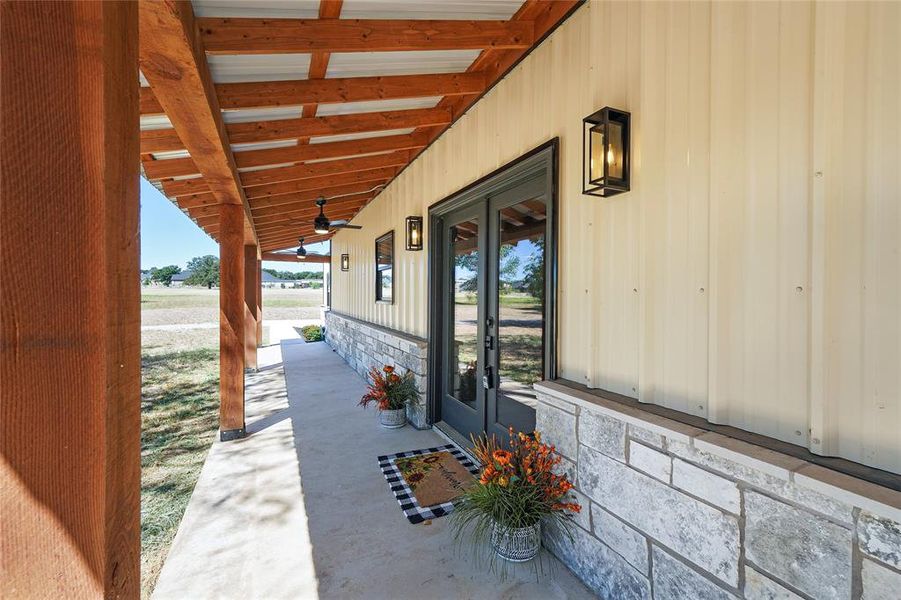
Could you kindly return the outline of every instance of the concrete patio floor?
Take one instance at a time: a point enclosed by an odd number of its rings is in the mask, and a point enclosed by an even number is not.
[[[301,598],[580,598],[592,595],[564,566],[545,555],[545,573],[538,582],[530,566],[517,566],[504,581],[455,547],[446,517],[427,524],[412,525],[404,518],[377,465],[377,455],[444,444],[445,440],[433,431],[418,431],[410,426],[392,431],[378,427],[376,411],[364,411],[356,405],[366,385],[325,343],[288,342],[260,350],[261,371],[247,376],[247,439],[213,444],[153,595],[155,599],[247,598],[252,599]]]

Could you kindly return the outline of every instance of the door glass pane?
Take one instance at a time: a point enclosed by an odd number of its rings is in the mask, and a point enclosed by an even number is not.
[[[453,308],[451,328],[451,379],[449,387],[454,397],[460,401],[475,406],[479,383],[477,379],[478,279],[478,222],[474,219],[449,228],[453,251],[452,260],[451,304]]]
[[[545,203],[534,198],[500,210],[499,218],[498,289],[498,317],[497,332],[499,381],[498,386],[496,420],[504,426],[514,426],[533,419],[536,396],[531,386],[543,378],[544,368],[545,223],[547,212]]]

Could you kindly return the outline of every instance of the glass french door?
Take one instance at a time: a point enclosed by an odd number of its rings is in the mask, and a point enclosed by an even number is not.
[[[441,392],[441,419],[466,438],[486,432],[505,440],[507,428],[529,432],[534,429],[536,397],[531,385],[546,377],[547,268],[548,201],[544,178],[533,178],[496,194],[484,197],[442,218],[441,242],[444,248],[442,317],[444,334],[440,350],[444,356]]]

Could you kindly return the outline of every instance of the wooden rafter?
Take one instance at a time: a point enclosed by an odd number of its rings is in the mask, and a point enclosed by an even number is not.
[[[397,169],[393,167],[386,168],[358,171],[340,175],[327,175],[301,180],[252,187],[245,190],[251,204],[260,199],[270,198],[305,192],[321,191],[330,187],[367,182],[372,183],[384,182],[393,178],[396,173]]]
[[[311,53],[311,66],[306,80],[206,84],[207,95],[219,104],[214,111],[296,106],[301,118],[226,124],[219,129],[234,170],[245,170],[234,179],[264,250],[295,245],[300,234],[312,241],[312,221],[318,211],[311,203],[319,194],[341,196],[329,202],[327,213],[331,219],[352,219],[385,185],[452,124],[582,0],[526,0],[510,21],[377,20],[365,21],[340,19],[342,0],[320,0],[319,19],[274,19],[204,18],[195,20],[197,46],[211,54],[254,54]],[[209,177],[208,157],[195,148],[170,113],[175,129],[141,132],[142,160],[147,178],[161,182],[164,192],[212,236],[218,236],[219,214],[216,188],[222,183]],[[331,53],[429,50],[474,49],[483,50],[465,73],[326,78]],[[434,97],[443,97],[438,107],[318,117],[319,104]],[[140,113],[147,115],[169,113],[170,107],[152,88],[141,88]],[[415,133],[311,144],[311,137],[352,135],[412,128]],[[251,144],[297,140],[297,146],[231,152],[231,144]],[[529,209],[505,214],[505,221],[519,228],[541,218]],[[187,149],[192,157],[154,160],[153,154]],[[169,0],[162,4],[177,12],[183,4]]]
[[[413,51],[498,48],[503,49],[525,49],[531,46],[533,39],[533,23],[525,21],[463,20],[349,20],[324,19],[319,19],[314,20],[302,19],[209,18],[197,19],[206,49],[210,54],[266,54],[283,53]]]
[[[229,124],[226,128],[231,144],[265,142],[322,136],[341,135],[433,126],[450,124],[452,114],[446,110],[433,108],[319,117],[306,117],[302,118]],[[171,129],[145,131],[141,133],[141,148],[143,153],[166,152],[177,151],[186,148],[175,130]]]
[[[254,167],[285,163],[297,163],[315,160],[339,158],[370,153],[412,149],[424,147],[428,142],[426,136],[419,134],[406,134],[345,141],[331,142],[284,148],[248,151],[235,153],[235,159],[239,168]]]
[[[362,170],[390,167],[402,167],[410,161],[410,151],[401,151],[377,155],[307,164],[290,167],[258,170],[240,174],[245,189],[257,186],[311,178],[331,174],[335,175],[349,173]]]
[[[404,75],[328,79],[255,82],[218,84],[215,88],[220,107],[227,110],[283,106],[298,106],[314,103],[337,103],[436,96],[473,95],[482,93],[487,85],[486,77],[481,73],[452,73],[446,74]],[[148,88],[141,88],[141,111],[143,115],[164,113],[163,107]]]
[[[309,252],[304,259],[300,259],[295,253],[286,253],[266,252],[262,254],[262,260],[266,261],[285,262],[292,262],[312,264],[321,264],[330,262],[330,256],[313,253]]]
[[[321,50],[317,50],[312,53],[308,79],[314,80],[326,78],[328,65],[330,58],[330,52]],[[319,13],[319,19],[338,19],[343,5],[343,0],[320,0]],[[319,106],[315,103],[303,105],[303,117],[308,118],[315,117]]]
[[[189,2],[160,2],[142,1],[140,5],[140,67],[154,91],[154,96],[161,105],[190,153],[211,192],[222,204],[235,204],[241,206],[245,215],[244,233],[246,241],[256,240],[247,200],[239,183],[237,171],[223,123],[202,43],[194,22],[193,11]]]

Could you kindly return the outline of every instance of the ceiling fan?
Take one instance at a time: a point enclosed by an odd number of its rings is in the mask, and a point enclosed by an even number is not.
[[[304,237],[299,237],[299,246],[296,253],[299,260],[303,260],[306,258],[307,252],[303,245],[304,241]]]
[[[324,215],[324,206],[327,201],[324,197],[320,197],[315,201],[320,210],[319,214],[314,220],[314,231],[318,234],[328,234],[330,229],[362,229],[362,227],[348,224],[347,220],[341,220],[331,221]]]

